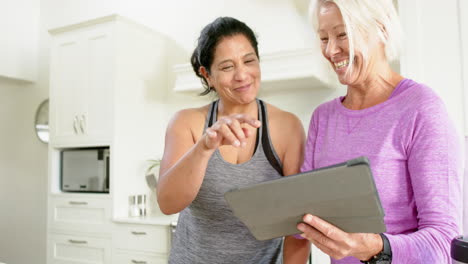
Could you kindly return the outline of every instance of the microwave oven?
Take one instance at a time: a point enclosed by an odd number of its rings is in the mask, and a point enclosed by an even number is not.
[[[109,152],[109,148],[87,148],[83,149],[66,149],[61,151],[61,190],[67,192],[90,192],[109,193],[109,163],[110,157]]]

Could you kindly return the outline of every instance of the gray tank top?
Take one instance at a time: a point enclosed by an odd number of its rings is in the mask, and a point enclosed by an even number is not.
[[[236,218],[224,199],[224,193],[232,189],[246,186],[261,182],[281,178],[282,174],[281,162],[273,148],[268,132],[266,107],[263,102],[257,99],[257,103],[259,111],[258,115],[262,125],[257,134],[257,140],[255,152],[250,160],[241,164],[232,164],[225,161],[218,150],[214,152],[209,161],[203,182],[197,196],[191,204],[180,213],[169,259],[169,264],[180,264],[195,263],[203,264],[234,263],[238,264],[245,263],[282,263],[282,238],[263,241],[256,240],[251,234],[245,225]],[[214,101],[207,116],[205,128],[210,127],[217,119],[217,109],[218,101]]]

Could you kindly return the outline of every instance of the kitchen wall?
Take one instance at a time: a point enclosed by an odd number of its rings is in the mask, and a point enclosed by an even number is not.
[[[10,80],[0,79],[0,184],[0,262],[15,264],[44,263],[45,255],[46,199],[47,145],[37,141],[33,127],[35,109],[42,100],[48,96],[47,87],[14,82]]]
[[[23,80],[35,81],[37,77],[37,53],[38,33],[39,27],[37,26],[39,21],[39,0],[18,0],[14,1],[2,1],[0,11],[0,31],[2,35],[2,40],[0,43],[0,57],[2,61],[0,65],[0,75]]]
[[[42,101],[48,97],[48,88],[44,79],[39,79],[37,84],[29,84],[6,79],[0,79],[0,212],[0,262],[11,264],[45,263],[46,249],[45,241],[46,229],[47,145],[40,142],[36,137],[34,127],[35,110]],[[41,70],[42,76],[46,75],[47,71]],[[40,65],[43,70],[45,65]]]
[[[43,56],[48,48],[43,45],[39,46],[36,34],[40,28],[37,22],[33,23],[31,19],[39,19],[40,10],[39,5],[39,0],[21,0],[14,3],[2,3],[2,14],[1,23],[2,41],[0,55],[2,63],[0,70],[2,75],[22,77],[37,80],[33,83],[0,77],[0,210],[0,262],[11,264],[45,263],[46,251],[45,239],[46,233],[46,207],[47,145],[37,140],[34,129],[34,121],[36,108],[48,95],[46,61],[42,60],[37,64],[36,55]],[[11,45],[17,45],[16,49]]]
[[[46,199],[47,167],[47,146],[37,140],[33,129],[34,113],[40,102],[48,97],[49,36],[46,30],[53,28],[115,13],[128,17],[167,35],[174,39],[181,48],[181,52],[188,58],[201,28],[216,17],[226,15],[237,17],[251,26],[258,34],[261,53],[307,48],[314,46],[314,36],[305,18],[305,11],[296,9],[305,1],[297,0],[248,0],[226,1],[204,0],[195,1],[185,0],[174,1],[152,0],[127,1],[123,0],[40,0],[40,11],[37,82],[31,84],[7,79],[0,79],[0,143],[0,262],[11,264],[45,263],[46,253]],[[263,91],[262,96],[265,100],[298,114],[307,128],[309,115],[318,104],[344,93],[343,88],[332,90],[312,86],[310,90],[297,90],[291,89]],[[171,110],[197,105],[207,102],[210,98],[200,98],[185,94],[168,94]],[[450,94],[449,90],[441,90],[440,93]]]

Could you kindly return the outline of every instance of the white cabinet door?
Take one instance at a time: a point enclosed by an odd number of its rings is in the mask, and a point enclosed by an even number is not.
[[[58,234],[50,234],[48,242],[49,242],[48,249],[49,249],[48,256],[48,264],[81,264],[85,263],[100,264],[111,264],[111,250],[110,241],[107,239],[68,235]]]
[[[76,197],[54,197],[50,199],[49,211],[49,228],[56,230],[64,230],[77,232],[96,233],[110,233],[111,231],[110,223],[111,213],[111,204],[109,199],[105,199]]]
[[[169,226],[130,224],[119,224],[114,226],[113,235],[113,248],[129,250],[134,250],[163,255],[168,255],[170,248],[170,230]]]
[[[51,68],[51,102],[52,144],[60,146],[71,146],[104,145],[108,144],[111,138],[112,118],[114,55],[112,24],[103,24],[82,30],[71,31],[54,36],[52,49]]]
[[[79,34],[68,34],[54,38],[52,49],[50,86],[51,84],[51,118],[52,130],[51,141],[77,141],[82,134],[79,127],[78,121],[78,117],[81,112],[81,106],[84,98],[83,93],[85,84],[82,71],[84,67],[83,50],[83,45]]]
[[[112,262],[114,264],[167,264],[168,260],[167,256],[146,254],[128,251],[115,251],[117,252],[113,253]]]
[[[102,141],[110,140],[111,136],[112,120],[113,84],[114,76],[113,77],[114,67],[114,48],[112,40],[112,28],[105,24],[90,29],[84,33],[84,56],[86,60],[84,71],[85,87],[83,103],[83,107],[80,119],[88,142],[93,143],[98,143]]]

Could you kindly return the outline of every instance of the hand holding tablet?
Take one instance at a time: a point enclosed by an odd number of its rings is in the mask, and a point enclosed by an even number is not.
[[[227,192],[224,197],[236,216],[247,226],[252,234],[259,240],[264,240],[301,233],[297,228],[297,224],[302,222],[302,217],[306,214],[316,215],[346,232],[353,233],[380,233],[385,232],[386,228],[383,220],[384,214],[369,165],[369,161],[365,157],[361,157],[331,166],[289,176],[276,180],[261,183]]]

